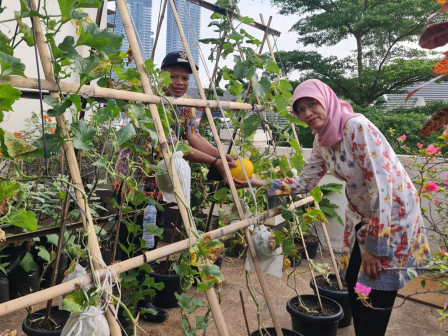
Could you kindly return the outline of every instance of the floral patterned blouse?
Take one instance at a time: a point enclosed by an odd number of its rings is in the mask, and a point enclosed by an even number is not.
[[[199,133],[199,129],[196,120],[197,118],[196,113],[196,109],[192,107],[182,106],[176,106],[175,111],[176,111],[177,119],[173,127],[174,133],[166,138],[169,143],[173,143],[177,142],[177,137],[176,135],[178,132],[181,137],[187,134]],[[147,196],[148,196],[155,200],[159,201],[163,200],[162,194],[159,190],[155,181],[155,176],[150,176],[144,178],[140,185],[141,191],[145,192]],[[120,151],[115,168],[115,172],[126,176],[128,168],[128,159],[132,153],[131,149],[125,148]],[[116,193],[123,192],[125,191],[121,189],[123,180],[116,176],[113,181],[113,188]],[[161,158],[161,153],[154,153],[155,151],[152,147],[147,155],[153,157],[153,164],[156,165]],[[182,98],[187,98],[187,95],[183,95]],[[148,139],[148,143],[151,143],[151,139]],[[139,175],[135,177],[139,180]]]
[[[345,276],[356,237],[362,253],[364,249],[373,255],[380,257],[383,268],[400,267],[416,267],[424,265],[430,254],[421,213],[419,196],[407,173],[387,141],[375,125],[363,116],[348,119],[344,129],[343,139],[337,145],[330,147],[322,147],[318,144],[316,135],[310,159],[299,176],[271,181],[274,185],[269,190],[269,195],[277,195],[293,193],[305,193],[311,191],[328,171],[337,178],[346,182],[346,195],[349,205],[346,211],[346,219],[340,268],[341,276]],[[361,270],[358,278],[359,282],[374,289],[385,290],[398,290],[410,279],[406,271],[391,270],[380,273],[378,280],[371,279]],[[359,222],[363,224],[356,234],[355,227]]]

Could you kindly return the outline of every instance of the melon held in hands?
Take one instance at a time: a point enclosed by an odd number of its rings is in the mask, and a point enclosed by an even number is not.
[[[230,168],[231,175],[235,178],[242,181],[246,181],[246,178],[244,174],[243,169],[241,165],[240,160],[234,160],[237,165],[236,167]],[[246,171],[248,177],[251,178],[253,174],[254,168],[252,163],[249,159],[242,158],[241,160],[244,167]]]

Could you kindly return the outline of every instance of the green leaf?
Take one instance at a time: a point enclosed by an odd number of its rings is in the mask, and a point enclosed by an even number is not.
[[[24,40],[27,45],[31,47],[35,46],[34,45],[34,37],[32,29],[26,24],[22,23],[20,27],[19,32],[23,34],[22,40]]]
[[[49,262],[51,261],[51,257],[49,251],[43,246],[39,246],[41,245],[37,246],[38,251],[37,255],[43,260],[48,263]]]
[[[55,154],[59,154],[63,144],[63,140],[64,140],[61,134],[57,133],[52,134],[50,133],[46,133],[45,136],[45,146],[47,157],[51,157]],[[35,142],[32,144],[37,148],[38,148],[41,154],[41,157],[43,157],[44,150],[43,141],[43,136],[42,136]]]
[[[62,18],[62,22],[66,22],[70,20],[71,18],[71,13],[74,7],[78,0],[58,0],[59,5]]]
[[[226,187],[222,187],[224,188],[220,188],[214,195],[214,196],[218,201],[222,201],[226,199],[227,198],[228,188]]]
[[[242,130],[243,130],[242,135],[243,138],[248,138],[252,136],[258,128],[260,126],[262,119],[258,115],[252,114],[247,118],[243,121]]]
[[[12,111],[12,106],[14,102],[18,100],[21,94],[21,91],[15,88],[11,85],[6,83],[1,83],[3,84],[0,84],[0,122],[3,121],[3,113],[1,113],[1,111]]]
[[[407,268],[407,272],[408,276],[412,279],[416,279],[418,275],[417,271],[413,268]]]
[[[7,149],[8,153],[9,156],[13,158],[19,158],[19,156],[23,155],[23,154],[35,151],[37,148],[34,146],[29,144],[25,141],[24,140],[13,135],[8,133],[5,133],[4,138],[4,143]]]
[[[30,272],[30,271],[38,269],[38,266],[34,260],[34,259],[31,253],[27,252],[24,257],[21,261],[19,265],[26,271],[24,272]]]
[[[58,244],[59,238],[57,234],[50,234],[46,236],[47,240],[47,242],[55,246],[59,245]]]
[[[109,99],[106,106],[98,110],[95,115],[99,123],[108,121],[117,118],[120,112],[120,108],[116,105],[116,100],[112,99]]]
[[[205,316],[196,316],[196,329],[201,330],[206,330],[208,327],[208,323],[206,323],[206,319]]]
[[[269,79],[265,77],[262,77],[259,81],[256,75],[253,75],[251,79],[254,92],[257,95],[261,98],[263,98],[270,89],[271,85],[271,83]]]
[[[122,36],[116,34],[112,31],[110,29],[106,29],[101,31],[96,24],[84,21],[83,20],[79,38],[77,42],[77,46],[84,45],[94,48],[107,54],[113,53],[119,50],[121,46],[122,40]]]
[[[284,254],[291,257],[299,257],[297,253],[297,249],[292,239],[287,239],[283,241],[283,244],[282,249]]]
[[[17,182],[13,180],[5,180],[0,182],[0,201],[2,201],[8,198],[12,198],[13,197],[20,191],[20,183]]]
[[[2,51],[0,51],[0,60],[1,72],[1,76],[17,75],[19,76],[26,77],[24,73],[25,67],[25,66],[21,61],[20,59],[13,56],[7,54]]]
[[[9,224],[10,224],[17,227],[22,228],[28,231],[33,232],[37,230],[37,221],[35,217],[35,213],[33,211],[23,210],[25,209],[22,209],[18,210],[14,210],[10,212],[8,216],[8,220]]]
[[[76,57],[80,55],[79,54],[75,48],[75,41],[73,36],[66,36],[63,41],[58,46],[59,49],[63,52],[64,56],[64,57],[71,58],[71,59]]]
[[[280,74],[279,73],[279,69],[278,65],[272,60],[269,60],[267,64],[265,69],[270,73]]]
[[[244,79],[250,73],[252,69],[250,65],[246,62],[241,61],[237,62],[234,68],[234,74],[237,79]]]
[[[74,132],[74,136],[72,139],[74,147],[78,149],[89,150],[93,148],[93,141],[97,135],[95,127],[92,126],[82,120],[78,122],[71,124],[72,128]]]
[[[1,51],[9,55],[13,55],[13,49],[9,44],[11,40],[11,38],[10,38],[2,32],[0,30],[0,51]]]
[[[105,59],[105,56],[101,54],[93,54],[86,58],[79,56],[74,57],[74,71],[80,75],[80,84],[84,84],[88,81],[102,76],[105,74],[98,72],[93,71],[99,66],[101,61]]]
[[[236,81],[231,81],[230,88],[229,86],[229,91],[234,95],[239,95],[242,91],[243,87],[242,84]]]
[[[104,0],[80,0],[78,4],[77,3],[76,8],[99,8],[99,7]]]
[[[328,183],[320,186],[323,193],[325,195],[331,192],[335,192],[341,194],[342,194],[341,188],[342,190],[343,185],[339,183]]]
[[[79,112],[80,112],[82,108],[81,97],[81,96],[77,94],[73,94],[68,97],[68,98],[73,104],[76,108],[76,111]]]
[[[122,128],[116,132],[117,139],[115,143],[115,146],[119,147],[120,146],[125,142],[130,139],[136,135],[136,132],[131,122],[129,124]]]
[[[313,196],[316,202],[320,202],[322,199],[322,192],[319,186],[317,185],[310,193],[311,196]]]
[[[138,102],[137,103],[129,104],[129,108],[128,111],[130,115],[134,117],[138,120],[141,120],[146,118],[146,112],[144,107],[142,103]]]
[[[53,98],[56,102],[52,109],[47,110],[47,114],[51,117],[58,116],[62,115],[72,104],[72,101],[68,99],[65,100],[61,103],[56,99]],[[47,98],[45,101],[49,101],[51,100]]]

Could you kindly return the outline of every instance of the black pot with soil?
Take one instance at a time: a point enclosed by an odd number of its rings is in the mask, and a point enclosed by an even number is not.
[[[251,333],[250,336],[277,336],[277,334],[274,327],[271,327],[267,328],[263,328],[260,333],[260,330],[257,330]],[[303,336],[303,335],[295,331],[283,328],[281,328],[283,335],[284,336]]]
[[[308,235],[304,237],[306,248],[310,259],[315,258],[317,253],[319,242],[318,236]],[[302,243],[301,239],[295,239],[295,243],[301,254],[302,258],[306,258],[305,250]]]
[[[62,330],[70,315],[70,312],[62,310],[59,310],[58,306],[53,306],[50,313],[51,319],[46,320],[41,318],[45,316],[46,308],[33,312],[24,320],[22,325],[22,329],[25,334],[29,336],[57,336],[61,334]]]
[[[174,272],[175,271],[170,271],[170,263],[166,261],[163,261],[155,263],[151,263],[151,267],[154,271],[149,275],[154,278],[155,282],[164,282],[164,288],[156,293],[152,300],[155,305],[162,308],[173,308],[178,306],[177,300],[174,293],[181,294],[182,292],[179,275]]]
[[[303,336],[336,336],[337,334],[339,321],[343,318],[343,309],[337,302],[324,296],[321,296],[323,310],[320,309],[320,306],[316,295],[301,295],[301,298],[304,304],[308,309],[317,312],[312,315],[299,305],[297,296],[290,299],[287,303],[286,309],[291,316],[293,330],[303,334]]]
[[[343,283],[343,290],[339,290],[336,275],[330,273],[328,282],[322,275],[316,277],[316,281],[320,294],[324,296],[332,299],[339,303],[342,307],[344,312],[344,317],[339,321],[338,326],[340,328],[346,327],[351,324],[352,316],[351,308],[350,304],[348,291],[345,283]],[[314,282],[310,279],[310,285],[316,294]]]

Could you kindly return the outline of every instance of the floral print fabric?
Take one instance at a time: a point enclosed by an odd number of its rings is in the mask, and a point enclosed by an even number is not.
[[[346,182],[346,195],[349,205],[346,211],[346,221],[340,267],[341,275],[345,276],[352,248],[357,238],[362,253],[364,249],[373,255],[380,257],[382,265],[386,270],[380,273],[378,280],[369,279],[361,269],[358,279],[360,283],[378,290],[399,290],[409,279],[407,272],[391,269],[395,267],[417,267],[425,264],[430,254],[419,203],[419,198],[415,188],[387,140],[371,122],[364,117],[356,117],[347,121],[343,134],[343,139],[334,147],[321,147],[315,140],[311,156],[299,177],[272,180],[273,186],[269,190],[269,195],[277,195],[293,193],[305,193],[311,191],[328,171],[337,178]],[[361,228],[356,234],[355,225],[362,222]]]

